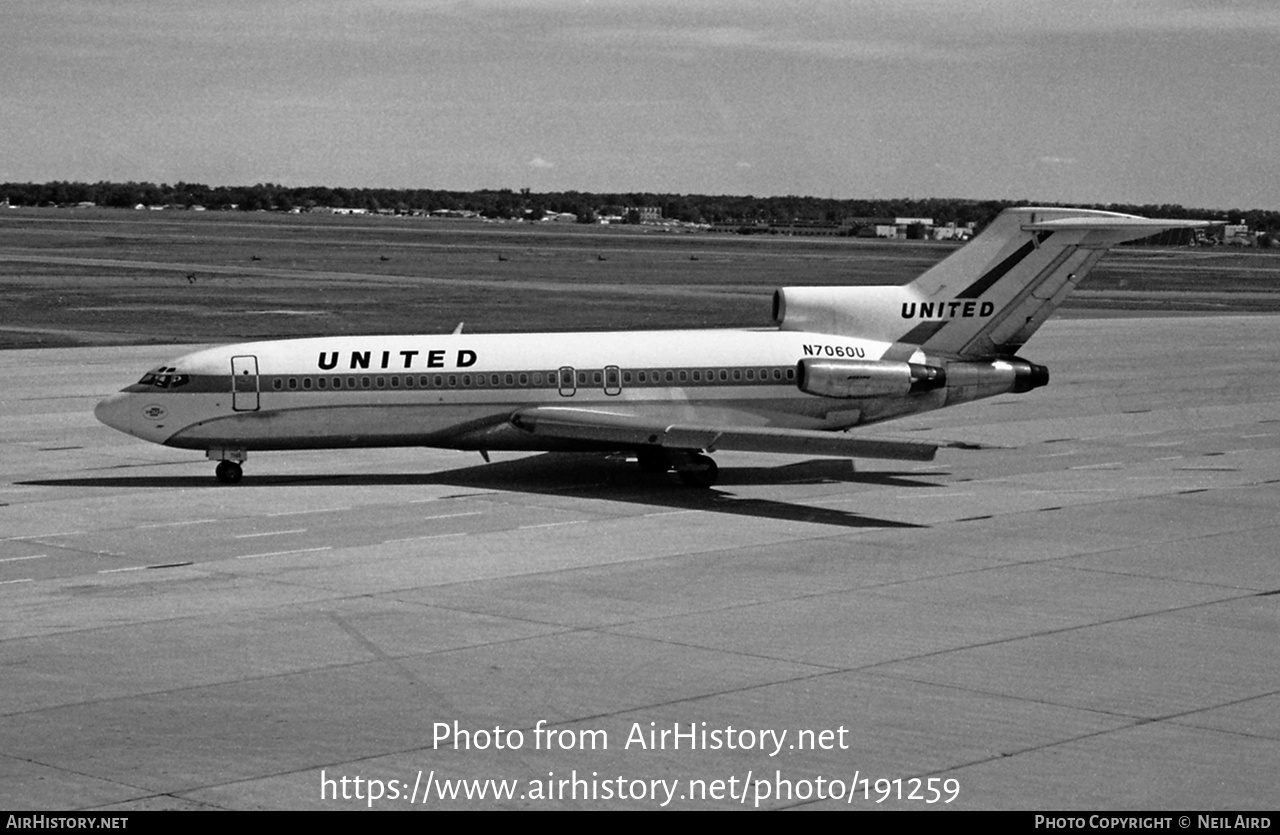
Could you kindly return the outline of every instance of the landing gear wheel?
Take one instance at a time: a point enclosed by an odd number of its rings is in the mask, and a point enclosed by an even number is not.
[[[218,481],[224,484],[235,484],[241,481],[243,477],[243,472],[239,463],[224,460],[219,463],[215,470],[215,474]]]
[[[672,469],[672,461],[666,451],[661,449],[642,449],[637,451],[637,463],[642,471],[652,473],[666,473]]]
[[[686,486],[703,489],[709,488],[715,484],[718,476],[718,467],[712,458],[699,454],[691,456],[689,462],[677,471],[679,478]]]

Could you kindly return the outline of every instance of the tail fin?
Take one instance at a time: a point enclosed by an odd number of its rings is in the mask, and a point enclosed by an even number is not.
[[[1169,229],[1208,225],[1200,221],[1160,220],[1093,210],[1057,208],[1015,208],[1005,210],[974,240],[905,286],[821,288],[783,288],[775,294],[775,317],[783,330],[815,330],[919,346],[933,352],[964,358],[1014,355],[1111,246]]]

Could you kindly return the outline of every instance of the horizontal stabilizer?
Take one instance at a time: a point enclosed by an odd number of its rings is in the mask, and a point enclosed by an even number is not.
[[[1048,231],[1074,229],[1128,229],[1153,230],[1152,234],[1164,230],[1180,228],[1199,228],[1211,225],[1212,221],[1194,220],[1177,220],[1161,219],[1111,213],[1101,216],[1075,216],[1029,223],[1022,226],[1025,231]]]
[[[647,418],[604,411],[558,407],[534,408],[519,410],[511,418],[511,423],[521,429],[542,437],[599,444],[617,444],[619,449],[639,449],[649,447],[661,447],[673,449],[727,450],[921,461],[933,461],[937,448],[937,444],[861,438],[838,432],[762,427],[707,427],[664,424]]]

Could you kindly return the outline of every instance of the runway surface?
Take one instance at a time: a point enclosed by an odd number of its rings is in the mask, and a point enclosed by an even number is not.
[[[1054,320],[1023,351],[1053,373],[1049,387],[888,424],[872,434],[971,441],[988,449],[946,449],[929,465],[720,453],[721,484],[705,493],[602,457],[499,454],[486,466],[477,455],[426,449],[252,454],[240,486],[219,486],[200,455],[148,445],[95,423],[93,404],[185,347],[144,347],[2,352],[0,489],[0,806],[14,809],[303,808],[373,808],[579,807],[648,808],[1276,809],[1280,789],[1280,317]],[[469,749],[451,734],[470,730]]]

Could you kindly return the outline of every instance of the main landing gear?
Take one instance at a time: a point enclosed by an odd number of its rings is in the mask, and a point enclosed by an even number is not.
[[[207,458],[218,461],[215,471],[215,476],[220,483],[229,485],[239,483],[243,477],[243,470],[241,465],[247,458],[247,454],[244,450],[220,448],[214,448],[207,451]]]
[[[674,469],[683,484],[692,488],[706,489],[714,485],[718,476],[718,468],[713,459],[706,455],[692,451],[669,451],[665,449],[642,449],[637,452],[637,462],[643,471],[655,473],[665,473]]]
[[[687,461],[676,465],[677,474],[684,485],[694,488],[707,489],[714,485],[718,476],[718,468],[714,460],[704,454],[692,454],[687,457]]]

